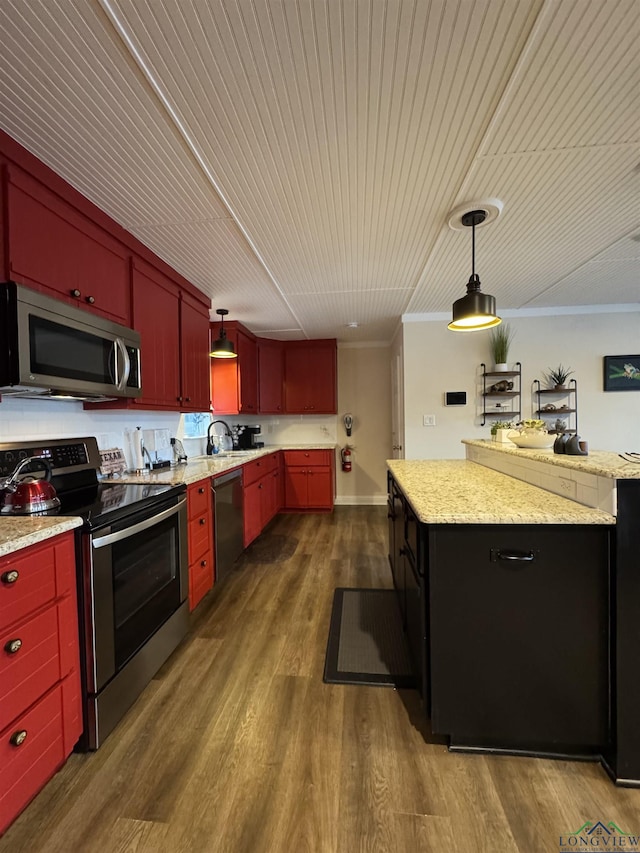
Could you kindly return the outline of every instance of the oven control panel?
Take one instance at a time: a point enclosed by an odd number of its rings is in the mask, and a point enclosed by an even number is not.
[[[94,466],[90,464],[90,453],[85,440],[78,439],[76,440],[65,440],[61,443],[39,442],[4,443],[0,444],[0,477],[7,477],[11,475],[20,461],[33,456],[42,456],[51,463],[54,474],[61,471],[80,470]],[[41,470],[34,465],[32,470]]]

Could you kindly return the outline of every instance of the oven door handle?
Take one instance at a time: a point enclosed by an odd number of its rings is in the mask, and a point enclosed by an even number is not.
[[[154,526],[159,523],[168,518],[179,513],[186,504],[186,499],[182,499],[176,505],[132,526],[120,531],[92,539],[92,548],[97,549],[124,540]]]

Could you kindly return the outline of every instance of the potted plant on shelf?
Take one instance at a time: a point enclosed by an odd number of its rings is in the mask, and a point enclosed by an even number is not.
[[[507,323],[502,324],[491,330],[489,339],[491,354],[493,358],[495,372],[503,372],[508,370],[508,366],[507,362],[509,349],[515,334],[514,330]]]
[[[565,368],[561,363],[555,369],[549,368],[547,373],[544,374],[544,378],[550,390],[562,391],[566,389],[566,382],[568,377],[572,375],[574,371],[569,368]]]

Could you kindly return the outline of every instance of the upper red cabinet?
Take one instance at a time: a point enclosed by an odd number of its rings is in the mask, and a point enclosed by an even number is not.
[[[228,339],[233,343],[237,355],[235,359],[211,359],[211,399],[213,412],[220,414],[258,414],[258,389],[257,346],[255,336],[239,323],[232,321],[224,325]],[[211,323],[210,332],[212,340],[217,339],[220,328],[220,323]]]
[[[129,253],[122,244],[50,190],[16,166],[7,168],[7,196],[8,271],[11,279],[126,325],[130,325],[129,274]]]
[[[186,411],[208,411],[210,407],[209,358],[209,313],[207,308],[184,291],[181,295],[180,309],[181,365],[181,410]]]
[[[337,410],[336,377],[337,347],[335,339],[323,339],[319,340],[297,341],[286,341],[284,364],[284,394],[285,412],[293,414],[335,414]]]
[[[284,343],[281,341],[259,338],[257,342],[258,352],[258,373],[259,407],[260,413],[283,413],[284,409],[283,393],[284,387]]]
[[[182,401],[180,374],[180,337],[179,312],[180,296],[178,287],[168,278],[145,262],[136,259],[133,264],[132,286],[133,324],[141,336],[142,370],[142,384],[143,394],[139,401],[143,405],[152,405],[157,407],[176,408]]]

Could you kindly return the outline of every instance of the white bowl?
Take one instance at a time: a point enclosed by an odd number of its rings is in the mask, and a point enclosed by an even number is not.
[[[530,434],[517,434],[508,436],[509,440],[520,448],[529,449],[535,449],[550,448],[554,443],[557,436],[546,433],[532,433]]]

